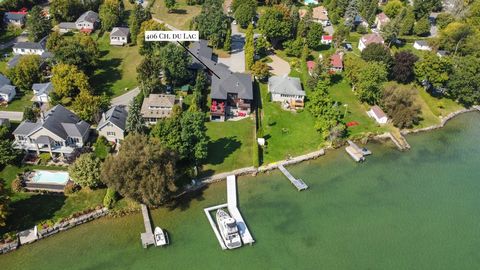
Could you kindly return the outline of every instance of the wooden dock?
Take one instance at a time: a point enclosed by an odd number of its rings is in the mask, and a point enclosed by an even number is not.
[[[142,245],[145,249],[146,248],[150,245],[154,244],[154,234],[153,234],[151,222],[147,207],[145,204],[141,204],[141,209],[144,222],[145,229],[145,233],[141,233],[141,237]]]
[[[277,166],[280,170],[288,179],[297,189],[299,192],[308,188],[307,184],[302,180],[301,179],[297,179],[291,175],[285,167],[281,164]]]
[[[373,154],[368,149],[359,147],[358,145],[353,142],[349,140],[348,141],[349,146],[346,147],[345,150],[356,162],[364,161],[366,156]]]

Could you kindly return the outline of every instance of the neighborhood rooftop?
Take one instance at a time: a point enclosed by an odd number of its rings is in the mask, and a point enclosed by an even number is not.
[[[126,119],[127,117],[127,113],[124,107],[122,106],[114,106],[102,115],[102,118],[98,126],[99,128],[105,125],[110,122],[111,123],[123,130],[125,130]]]
[[[271,92],[279,94],[289,95],[306,96],[305,91],[302,90],[301,82],[299,78],[293,77],[289,77],[285,75],[286,76],[273,76],[269,78],[268,83],[269,88]]]
[[[111,32],[110,36],[129,37],[127,36],[131,33],[130,32],[129,28],[123,27],[114,27]]]
[[[96,12],[90,11],[88,11],[84,13],[77,19],[77,22],[81,22],[84,21],[92,23],[95,23],[99,21],[99,16]]]

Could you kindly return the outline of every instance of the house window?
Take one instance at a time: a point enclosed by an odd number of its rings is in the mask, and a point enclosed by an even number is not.
[[[107,136],[115,136],[115,132],[113,132],[109,131],[108,133],[107,131]]]
[[[25,137],[23,136],[17,136],[17,139],[20,141],[25,141]]]
[[[73,143],[79,143],[80,142],[79,138],[72,138],[71,136],[70,141]]]

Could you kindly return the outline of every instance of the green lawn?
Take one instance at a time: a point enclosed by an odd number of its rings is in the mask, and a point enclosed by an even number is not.
[[[264,150],[263,155],[263,164],[266,164],[285,159],[291,156],[296,156],[314,151],[321,148],[323,141],[320,135],[314,128],[315,120],[313,116],[306,110],[302,112],[291,112],[282,109],[280,103],[272,102],[268,102],[268,90],[266,84],[261,84],[260,87],[262,98],[262,124],[264,132],[264,137],[267,142],[267,146]]]
[[[0,111],[23,111],[25,107],[29,107],[34,103],[30,100],[33,98],[33,91],[29,91],[29,92],[24,94],[23,92],[17,91],[17,94],[13,101],[8,104],[8,106],[2,107],[0,105]]]
[[[138,46],[111,46],[109,43],[109,33],[106,33],[97,40],[101,56],[99,63],[99,66],[91,79],[92,85],[97,91],[104,92],[113,97],[121,95],[137,86],[136,74],[137,75],[136,69],[143,57],[138,53]]]
[[[190,21],[201,12],[201,5],[195,5],[191,6],[186,4],[186,0],[177,0],[177,5],[175,9],[172,13],[168,13],[168,11],[165,6],[165,0],[156,0],[152,7],[151,11],[154,18],[159,19],[172,26],[179,29],[184,30],[189,30]]]
[[[438,117],[443,117],[453,112],[463,109],[461,105],[450,99],[433,97],[423,89],[419,89],[419,94],[427,105],[433,114],[437,116]]]
[[[215,122],[210,122],[206,123],[207,129],[207,134],[210,139],[208,146],[208,156],[203,168],[202,175],[211,175],[216,173],[225,172],[240,168],[252,166],[253,162],[253,152],[252,152],[254,140],[254,122],[250,119],[246,119],[239,121]]]
[[[4,43],[9,41],[22,34],[23,29],[19,28],[20,27],[8,26],[7,28],[1,31],[0,32],[0,43]]]

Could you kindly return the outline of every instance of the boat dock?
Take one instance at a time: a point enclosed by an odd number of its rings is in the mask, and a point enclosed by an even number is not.
[[[299,192],[308,188],[308,186],[303,180],[299,179],[297,179],[291,175],[285,167],[281,164],[277,166],[278,167],[282,173],[286,176],[291,183],[296,187]]]
[[[353,142],[349,140],[348,143],[350,144],[345,149],[348,154],[357,162],[364,161],[366,156],[373,154],[368,149],[359,147],[358,145]]]
[[[141,239],[142,245],[145,249],[146,248],[150,245],[154,244],[154,235],[152,231],[152,227],[148,210],[147,206],[145,204],[141,204],[141,210],[144,222],[145,229],[145,233],[141,233]]]
[[[211,211],[215,211],[219,209],[228,207],[228,204],[221,204],[223,205],[212,206],[214,207],[205,208],[204,211],[211,226],[220,245],[222,249],[222,250],[226,250],[227,248],[220,234],[216,225],[216,223],[212,218],[211,214],[210,213]]]

